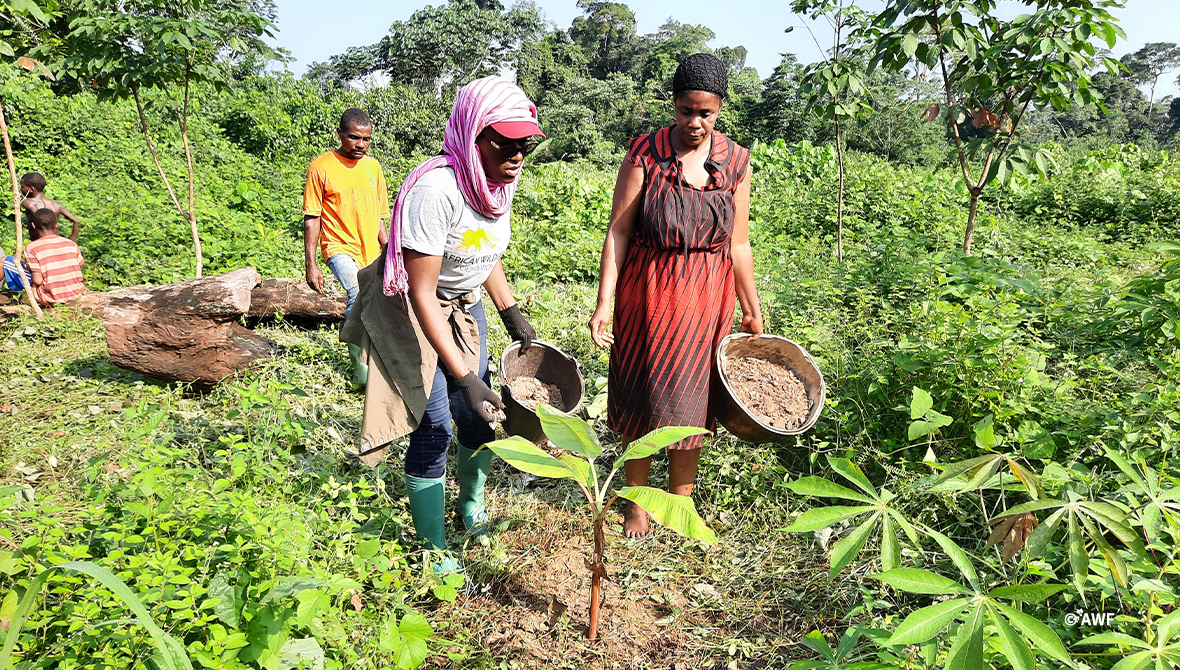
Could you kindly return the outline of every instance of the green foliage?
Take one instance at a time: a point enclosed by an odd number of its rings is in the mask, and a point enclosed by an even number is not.
[[[836,575],[854,560],[863,548],[874,528],[879,528],[880,563],[884,571],[894,570],[900,565],[901,553],[897,530],[899,526],[913,543],[919,541],[912,525],[902,514],[898,505],[898,496],[886,489],[876,490],[856,465],[847,459],[827,457],[829,466],[860,489],[860,493],[818,477],[803,477],[787,485],[796,494],[807,496],[831,497],[865,503],[858,506],[839,506],[815,508],[804,512],[785,530],[789,532],[812,532],[826,529],[837,523],[867,515],[869,516],[832,546],[829,579],[834,579]]]
[[[0,615],[9,625],[6,649],[25,659],[54,658],[85,666],[129,667],[136,664],[147,630],[156,647],[159,667],[264,668],[294,667],[299,658],[331,669],[353,665],[360,653],[389,659],[399,668],[417,667],[425,657],[432,630],[407,601],[429,587],[420,585],[394,527],[410,525],[407,511],[394,511],[381,478],[342,479],[311,464],[302,453],[326,427],[293,403],[305,394],[292,384],[275,380],[259,381],[227,388],[205,404],[221,413],[214,426],[211,414],[175,408],[180,394],[159,393],[154,403],[146,397],[111,423],[107,444],[127,444],[127,455],[100,455],[81,463],[82,507],[61,494],[29,496],[8,486],[0,490],[0,515],[13,549],[0,552],[0,587],[7,591]],[[104,621],[120,604],[131,609],[136,619]],[[359,625],[384,631],[358,643],[354,633]],[[200,443],[199,453],[174,445],[176,441]],[[98,585],[69,571],[77,570],[98,580]],[[22,593],[19,610],[6,609]]]
[[[71,570],[81,572],[97,580],[108,589],[136,615],[135,623],[148,629],[156,650],[156,662],[169,670],[192,670],[193,666],[184,652],[183,647],[176,639],[156,626],[147,610],[131,590],[114,574],[98,565],[84,561],[69,561],[44,570],[32,582],[8,619],[9,625],[5,638],[4,647],[0,654],[0,667],[7,667],[29,611],[54,570],[66,571]]]
[[[92,83],[101,99],[112,96],[125,98],[140,90],[203,83],[224,87],[230,79],[230,62],[220,56],[227,50],[240,54],[257,54],[267,57],[276,53],[263,39],[272,36],[271,23],[247,3],[234,0],[215,2],[200,0],[157,2],[121,3],[104,0],[90,0],[75,10],[69,21],[69,33],[62,38],[66,53],[62,66],[63,72],[79,80]]]
[[[611,494],[611,482],[627,460],[645,458],[687,437],[707,433],[704,429],[692,427],[669,427],[657,429],[633,441],[614,463],[605,481],[600,481],[595,460],[604,452],[591,424],[541,404],[536,411],[548,439],[559,449],[570,453],[555,457],[529,441],[517,436],[491,442],[485,446],[516,468],[540,477],[573,479],[583,490],[596,525],[600,525],[611,505],[619,496],[638,504],[660,523],[683,535],[710,544],[716,543],[716,537],[696,512],[691,498],[673,495],[647,486],[625,487]]]

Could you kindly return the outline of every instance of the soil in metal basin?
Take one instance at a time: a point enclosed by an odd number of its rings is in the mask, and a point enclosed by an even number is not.
[[[542,382],[536,378],[525,376],[519,376],[506,381],[514,399],[529,410],[534,410],[538,404],[543,403],[561,411],[566,411],[566,406],[559,388],[553,385]]]
[[[803,424],[811,408],[805,385],[795,372],[784,366],[761,359],[749,357],[729,359],[726,368],[726,375],[738,399],[747,410],[756,415],[758,419],[780,430],[792,430]]]

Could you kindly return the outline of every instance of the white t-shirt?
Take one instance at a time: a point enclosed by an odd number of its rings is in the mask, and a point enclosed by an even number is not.
[[[454,298],[479,289],[505,251],[510,241],[510,211],[498,218],[485,218],[465,201],[452,168],[442,167],[428,171],[414,184],[404,200],[401,223],[401,246],[423,254],[442,257],[442,265],[438,281],[438,292],[445,297]]]

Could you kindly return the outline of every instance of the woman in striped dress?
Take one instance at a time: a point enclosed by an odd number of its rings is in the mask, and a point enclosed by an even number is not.
[[[616,181],[611,218],[602,254],[597,308],[589,323],[592,339],[601,347],[610,347],[608,425],[629,441],[659,426],[699,426],[714,429],[715,421],[709,395],[717,345],[731,331],[736,297],[742,308],[741,330],[757,337],[762,332],[762,317],[755,285],[748,231],[750,182],[749,151],[713,129],[728,89],[727,68],[712,54],[694,54],[680,63],[673,80],[675,124],[634,139]],[[669,490],[676,495],[691,495],[703,438],[697,435],[669,447]],[[636,539],[651,534],[646,512],[629,502],[624,515],[624,533]],[[626,462],[627,485],[646,485],[651,458]],[[613,332],[608,330],[613,296]]]

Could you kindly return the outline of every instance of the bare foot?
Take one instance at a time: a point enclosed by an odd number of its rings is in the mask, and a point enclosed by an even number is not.
[[[632,539],[644,539],[652,536],[651,530],[647,513],[640,507],[634,503],[628,501],[625,505],[623,527],[625,536]]]

